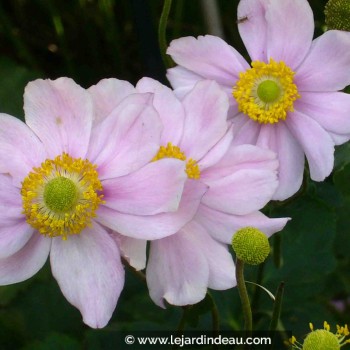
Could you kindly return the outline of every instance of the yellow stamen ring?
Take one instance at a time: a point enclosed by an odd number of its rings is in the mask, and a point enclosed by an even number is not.
[[[297,87],[294,83],[294,77],[295,73],[282,61],[276,62],[271,58],[269,63],[257,61],[252,62],[252,68],[239,74],[239,79],[233,89],[232,93],[238,104],[239,111],[245,114],[255,121],[265,124],[269,123],[273,124],[286,119],[288,111],[294,111],[293,102],[300,97]]]
[[[103,203],[102,188],[95,165],[86,160],[72,158],[68,154],[64,153],[52,160],[48,159],[43,162],[39,168],[34,168],[23,181],[21,191],[23,207],[23,213],[26,217],[26,221],[43,235],[51,237],[61,236],[65,240],[69,234],[78,234],[86,227],[91,225],[91,219],[96,216],[95,212],[101,203]]]

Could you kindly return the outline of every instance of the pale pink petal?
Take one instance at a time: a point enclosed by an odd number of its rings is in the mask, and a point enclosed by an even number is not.
[[[23,211],[21,194],[19,188],[14,186],[12,182],[12,176],[0,174],[0,226],[9,226],[16,223],[24,218]]]
[[[332,91],[341,90],[345,87],[350,84],[350,33],[345,31],[330,30],[326,32],[318,38],[314,40],[310,52],[296,72],[295,81],[298,88],[299,92],[308,91]]]
[[[19,186],[24,177],[31,171],[34,166],[39,166],[44,159],[45,161],[45,154],[43,146],[37,137],[26,124],[15,118],[9,115],[0,113],[0,173],[6,173],[11,175],[14,181],[14,184]]]
[[[117,303],[119,296],[124,285],[124,269],[122,265],[119,250],[114,241],[102,227],[95,222],[92,227],[84,230],[78,235],[72,235],[65,241],[58,237],[53,239],[50,259],[52,272],[58,283],[63,294],[70,303],[79,309],[83,317],[83,322],[93,328],[100,328],[105,327],[112,315]]]
[[[296,69],[306,56],[310,48],[314,32],[314,22],[312,10],[307,0],[270,0],[266,13],[266,18],[268,27],[267,34],[267,59],[272,58],[276,61],[284,61],[291,69]]]
[[[44,144],[46,150],[50,159],[64,152],[68,153],[71,157],[85,157],[89,143],[93,114],[92,101],[87,91],[75,83],[72,79],[66,78],[60,78],[56,80],[37,80],[29,83],[25,89],[24,98],[24,107],[26,123],[37,135]]]
[[[116,106],[126,97],[131,94],[135,93],[136,91],[132,84],[126,81],[113,78],[108,79],[104,79],[98,82],[98,84],[91,86],[88,90],[92,97],[94,104],[95,114],[94,119],[94,123],[100,122],[109,115]]]
[[[228,100],[226,95],[214,81],[203,81],[198,83],[190,93],[184,97],[183,103],[186,115],[184,130],[180,145],[180,148],[185,152],[186,156],[198,161],[224,136],[228,128],[227,120]]]
[[[210,234],[214,238],[219,241],[227,244],[231,244],[232,238],[234,233],[241,228],[249,226],[255,227],[262,231],[269,237],[274,233],[282,230],[290,218],[269,218],[257,211],[244,215],[236,215],[224,213],[210,208],[204,205],[201,205],[194,219],[202,225]]]
[[[188,179],[186,182],[178,210],[175,212],[164,213],[147,216],[124,214],[103,206],[100,207],[97,213],[97,220],[113,230],[130,237],[141,239],[149,239],[151,240],[161,238],[173,234],[179,230],[188,222],[193,218],[197,210],[203,195],[207,189],[207,186],[197,180]]]
[[[214,80],[223,85],[230,85],[238,79],[239,73],[250,67],[240,53],[220,38],[209,35],[204,36],[199,36],[197,39],[193,37],[184,37],[179,39],[173,40],[167,50],[167,54],[169,54],[177,64],[207,79]]]
[[[181,231],[171,236],[151,242],[149,258],[146,271],[147,284],[149,289],[150,296],[157,305],[164,307],[164,299],[170,304],[183,306],[197,303],[205,297],[209,280],[209,268],[207,260],[201,249],[196,247],[196,242],[191,235],[184,231]]]
[[[188,235],[192,235],[196,241],[194,245],[195,249],[199,249],[205,256],[209,267],[209,276],[208,287],[217,290],[225,290],[233,287],[236,285],[235,270],[235,265],[231,254],[229,253],[227,245],[214,240],[208,233],[206,227],[201,225],[198,221],[193,220],[182,229]]]
[[[286,121],[288,127],[303,149],[307,158],[309,166],[311,178],[316,181],[322,181],[332,172],[334,161],[334,144],[328,133],[316,122],[308,116],[297,111],[295,111]]]
[[[185,162],[174,158],[165,158],[148,164],[139,170],[128,175],[112,179],[102,181],[105,206],[126,214],[141,215],[152,215],[164,212],[173,211],[177,211],[183,190],[184,184],[187,178],[185,170]]]
[[[202,203],[214,209],[237,215],[244,215],[260,209],[266,205],[271,199],[278,185],[277,176],[275,171],[263,169],[243,169],[222,178],[206,180],[209,189],[203,197]]]
[[[146,93],[147,92],[154,93],[153,100],[153,105],[158,113],[163,125],[163,129],[161,137],[161,144],[166,145],[169,141],[174,145],[178,145],[182,134],[185,116],[185,111],[180,101],[175,96],[174,92],[166,86],[151,78],[143,78],[136,84],[136,89],[140,92]]]
[[[261,124],[251,119],[243,114],[239,114],[238,116],[232,119],[234,136],[233,143],[234,145],[249,144],[255,144],[257,140],[260,130]]]
[[[6,258],[0,259],[0,285],[6,285],[21,282],[28,279],[38,272],[46,262],[51,246],[51,239],[43,236],[36,232],[21,249],[14,254]]]
[[[275,171],[278,167],[278,163],[275,153],[266,149],[252,145],[241,145],[237,146],[231,145],[226,153],[218,163],[202,172],[201,177],[202,181],[207,182],[213,180],[219,180],[236,172],[245,169],[261,169]]]
[[[266,62],[267,23],[265,17],[266,9],[268,5],[268,1],[264,0],[241,0],[238,5],[237,14],[238,29],[241,37],[252,61],[257,60],[264,62]]]
[[[24,247],[25,245],[33,235],[34,229],[29,225],[25,222],[24,217],[22,220],[15,223],[10,226],[0,226],[0,259],[6,258],[14,254]]]
[[[285,122],[279,122],[276,127],[276,142],[274,150],[275,150],[278,156],[279,164],[279,169],[278,173],[279,185],[273,197],[274,200],[284,200],[290,197],[298,191],[302,183],[303,178],[305,158],[303,149],[302,148],[296,139],[289,130]],[[293,118],[291,114],[288,118]]]
[[[155,155],[158,151],[160,146],[160,137],[162,129],[162,125],[158,115],[152,105],[152,94],[133,94],[123,99],[107,118],[93,128],[88,155],[88,159],[98,166],[99,178],[104,179],[125,175],[138,169],[149,162]]]
[[[295,109],[310,117],[318,123],[322,127],[329,132],[336,144],[339,144],[349,140],[350,136],[350,95],[342,92],[304,92],[301,99],[297,100],[295,103]],[[337,143],[337,135],[343,136],[343,142]]]
[[[146,266],[146,252],[147,242],[146,240],[131,238],[123,235],[119,235],[119,245],[122,256],[127,260],[129,264],[137,270],[143,270]]]

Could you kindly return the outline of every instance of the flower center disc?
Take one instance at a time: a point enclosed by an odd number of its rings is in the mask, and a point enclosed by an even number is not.
[[[52,160],[48,159],[43,162],[39,168],[34,168],[27,176],[22,183],[21,193],[23,206],[23,212],[26,217],[26,221],[43,235],[51,237],[61,236],[65,240],[70,234],[79,234],[83,229],[91,224],[91,219],[96,216],[95,212],[101,203],[103,203],[102,188],[95,165],[86,160],[72,158],[68,154],[64,153]]]
[[[288,111],[294,111],[293,104],[296,99],[300,97],[296,86],[293,81],[295,73],[282,61],[277,63],[272,58],[268,64],[263,62],[257,61],[252,62],[252,68],[240,74],[239,79],[233,89],[232,93],[238,104],[238,109],[252,119],[260,123],[266,124],[268,123],[273,124],[286,119]]]
[[[187,159],[185,155],[180,149],[178,146],[174,146],[170,141],[165,148],[165,146],[161,146],[158,152],[154,158],[153,157],[152,161],[156,161],[163,158],[174,158],[185,161]],[[191,158],[186,162],[186,171],[188,178],[195,179],[199,179],[200,177],[200,170],[198,165],[196,161]]]

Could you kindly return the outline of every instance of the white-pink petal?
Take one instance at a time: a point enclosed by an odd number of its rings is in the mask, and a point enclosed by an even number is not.
[[[35,232],[23,247],[14,254],[6,258],[0,259],[0,285],[6,285],[21,282],[28,279],[37,273],[42,268],[46,261],[51,247],[51,239],[43,236]]]
[[[308,91],[323,91],[327,92],[341,90],[350,84],[350,33],[345,31],[330,30],[314,40],[310,52],[300,66],[296,71],[295,82],[298,88],[299,92]]]
[[[303,149],[307,158],[309,166],[311,178],[316,181],[322,181],[332,172],[334,161],[334,144],[329,134],[316,122],[308,116],[297,111],[295,111],[286,121],[288,127]]]
[[[137,270],[143,270],[146,266],[146,252],[147,242],[146,240],[131,238],[123,235],[119,235],[119,245],[122,256],[127,260],[129,264]]]
[[[164,212],[172,211],[176,211],[179,205],[187,175],[185,171],[185,162],[174,158],[165,158],[148,164],[136,172],[120,177],[103,181],[103,189],[105,206],[126,214],[141,215],[152,215]]]
[[[294,70],[296,69],[306,56],[310,48],[314,32],[314,22],[312,10],[307,0],[270,0],[266,13],[267,27],[267,59],[272,58],[276,61],[283,61]]]
[[[87,91],[75,83],[72,79],[66,78],[60,78],[56,80],[37,80],[29,83],[25,89],[24,98],[24,103],[25,119],[28,126],[33,130],[43,143],[49,157],[52,158],[64,152],[75,158],[85,158],[88,148],[93,117],[93,106],[91,98]]]
[[[93,328],[100,328],[105,327],[112,315],[117,303],[119,296],[124,285],[124,269],[122,265],[119,250],[115,242],[101,226],[94,222],[92,227],[86,229],[78,235],[71,236],[65,241],[58,237],[53,239],[50,259],[52,272],[58,283],[63,294],[70,303],[79,309],[83,317],[83,322]]]

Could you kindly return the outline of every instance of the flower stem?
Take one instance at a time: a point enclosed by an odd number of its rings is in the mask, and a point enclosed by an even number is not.
[[[166,53],[167,48],[166,31],[167,24],[168,18],[170,12],[172,1],[173,0],[164,0],[163,10],[162,11],[159,23],[158,32],[158,38],[162,59],[166,68],[170,68],[174,65],[172,60]]]
[[[217,307],[214,299],[210,293],[208,291],[207,294],[211,301],[211,307],[212,325],[212,330],[216,337],[217,335],[218,337],[220,328],[219,315],[218,309]]]
[[[236,271],[237,287],[238,289],[241,302],[245,321],[244,327],[245,331],[247,334],[247,336],[251,336],[252,330],[252,313],[249,299],[245,283],[244,274],[244,263],[242,260],[238,259],[236,261]]]

